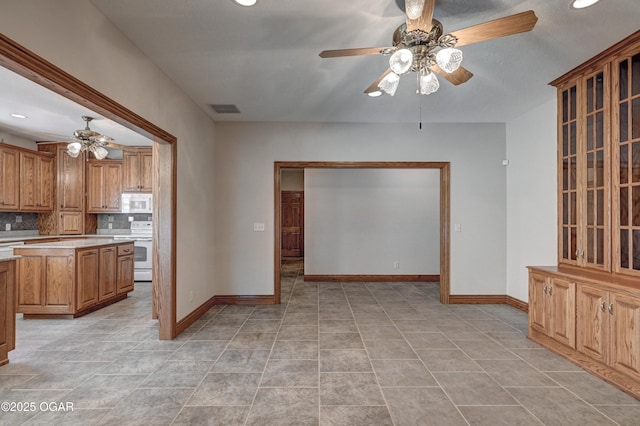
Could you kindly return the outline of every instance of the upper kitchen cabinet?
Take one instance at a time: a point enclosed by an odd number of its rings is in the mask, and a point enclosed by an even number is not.
[[[89,160],[87,167],[87,213],[97,213],[120,212],[121,208],[122,176],[122,162],[114,160]]]
[[[606,272],[640,275],[640,34],[637,33],[551,83],[558,91],[558,263]]]
[[[152,192],[152,148],[126,148],[123,153],[123,192]]]
[[[0,146],[0,211],[18,211],[20,207],[19,200],[20,181],[19,166],[20,159],[19,152],[4,146]]]
[[[51,211],[53,207],[54,167],[54,158],[49,154],[43,154],[20,151],[20,211],[31,211],[40,212]]]

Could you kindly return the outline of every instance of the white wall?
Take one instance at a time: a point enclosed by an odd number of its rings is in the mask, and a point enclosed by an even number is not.
[[[507,156],[510,163],[507,169],[507,294],[523,301],[528,301],[528,290],[527,265],[557,265],[557,125],[555,88],[545,88],[549,93],[549,100],[518,118],[507,123]]]
[[[0,141],[12,145],[19,146],[26,149],[37,150],[37,145],[34,141],[2,131],[0,131]]]
[[[216,202],[214,215],[216,250],[215,282],[220,294],[251,295],[273,294],[274,218],[274,161],[451,161],[451,224],[461,224],[461,233],[451,233],[451,294],[506,294],[506,174],[502,161],[506,154],[505,124],[428,124],[419,130],[417,124],[285,123],[216,123],[215,182]],[[253,232],[253,222],[267,223],[266,232]]]
[[[348,275],[439,274],[440,212],[439,204],[440,174],[439,169],[306,169],[305,174],[305,275]],[[394,269],[395,261],[399,262],[399,269]]]
[[[281,170],[281,181],[280,183],[281,191],[304,191],[304,181],[305,171],[301,169],[296,169],[294,170]]]
[[[128,108],[177,137],[178,141],[177,168],[178,172],[177,227],[177,316],[179,320],[217,293],[211,279],[214,275],[212,242],[213,232],[212,216],[214,201],[212,190],[214,179],[212,164],[214,160],[214,125],[211,119],[179,89],[99,12],[88,0],[16,0],[1,2],[0,27],[4,34]]]

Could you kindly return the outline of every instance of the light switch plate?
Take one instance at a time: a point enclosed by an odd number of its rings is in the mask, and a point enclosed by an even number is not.
[[[455,224],[454,227],[455,232],[461,232],[461,224]]]
[[[11,224],[9,223],[8,222],[5,226],[5,230],[7,231],[11,231]]]
[[[265,231],[265,224],[263,223],[255,223],[254,222],[253,227],[254,232],[261,232]]]

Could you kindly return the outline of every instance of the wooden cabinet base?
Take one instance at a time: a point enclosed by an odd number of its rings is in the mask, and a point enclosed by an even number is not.
[[[91,306],[91,307],[75,313],[76,314],[23,314],[23,319],[66,319],[77,318],[83,316],[112,304],[118,302],[127,298],[128,294],[125,293],[104,302]]]
[[[594,375],[604,380],[637,399],[640,399],[640,382],[636,381],[606,365],[595,360],[571,348],[559,343],[546,335],[530,328],[528,336],[529,339],[541,345]]]

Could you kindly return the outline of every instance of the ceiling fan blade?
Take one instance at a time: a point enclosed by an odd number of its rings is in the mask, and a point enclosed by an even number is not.
[[[413,19],[410,17],[412,14],[411,7],[412,3],[420,3],[420,0],[405,0],[405,8],[407,16],[406,21],[407,31],[420,30],[427,32],[431,31],[433,14],[435,4],[435,0],[423,0],[422,12],[419,17]]]
[[[451,83],[455,85],[459,85],[464,83],[468,81],[474,75],[462,66],[452,73],[448,73],[441,69],[438,65],[431,66],[431,70],[447,80]]]
[[[318,55],[322,58],[327,58],[342,57],[353,56],[366,55],[381,54],[381,52],[387,49],[392,49],[394,48],[382,47],[376,47],[374,48],[358,48],[350,49],[328,50],[323,51]]]
[[[459,39],[455,47],[461,46],[524,32],[531,31],[534,27],[538,19],[533,10],[528,11],[490,21],[453,32],[450,34]]]
[[[364,93],[367,94],[378,91],[380,91],[380,89],[378,86],[384,77],[385,77],[390,73],[393,71],[389,68],[375,81],[366,89],[365,89]]]

